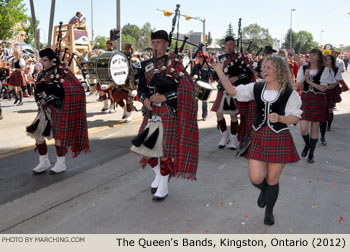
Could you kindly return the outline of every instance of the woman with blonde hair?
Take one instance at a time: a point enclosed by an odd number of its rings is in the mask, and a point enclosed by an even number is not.
[[[11,76],[8,85],[9,89],[9,93],[11,96],[11,92],[14,95],[15,99],[14,105],[15,104],[19,101],[20,102],[16,105],[23,105],[22,98],[23,100],[23,93],[22,88],[25,84],[22,68],[26,67],[25,66],[25,61],[22,57],[22,53],[19,49],[15,49],[14,52],[14,57],[10,65],[13,71],[14,71]],[[17,95],[18,93],[19,97]]]
[[[249,145],[246,150],[245,155],[249,163],[249,177],[254,186],[261,190],[257,201],[259,207],[264,208],[266,205],[264,223],[267,225],[274,225],[273,209],[278,197],[279,189],[279,179],[282,171],[286,163],[292,163],[298,161],[299,157],[287,125],[298,123],[301,113],[301,100],[299,95],[293,88],[293,82],[288,64],[283,58],[273,55],[267,57],[263,63],[263,73],[264,83],[253,83],[233,87],[223,72],[221,63],[214,62],[213,66],[227,92],[239,101],[247,102],[254,99],[256,103],[256,115],[250,136],[251,140]]]

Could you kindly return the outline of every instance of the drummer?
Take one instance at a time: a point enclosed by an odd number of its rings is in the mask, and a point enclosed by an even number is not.
[[[205,53],[205,52],[200,51],[197,56],[197,62],[194,66],[191,72],[191,77],[194,83],[197,81],[202,81],[206,83],[211,83],[212,78],[211,78],[214,71],[212,67],[208,65],[208,57]],[[208,114],[208,103],[206,100],[202,100],[202,117],[203,121],[206,121]],[[197,100],[197,114],[198,112],[198,98]]]
[[[99,84],[97,86],[99,93],[101,100],[102,98],[103,104],[103,108],[100,110],[103,112],[108,110],[109,109],[107,97],[107,93],[109,96],[110,97],[112,97],[112,91],[113,87],[112,86],[108,86]],[[113,51],[114,49],[114,45],[112,40],[107,40],[106,43],[106,51]]]

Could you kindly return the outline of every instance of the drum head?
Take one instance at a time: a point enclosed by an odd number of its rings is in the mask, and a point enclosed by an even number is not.
[[[201,80],[197,81],[196,80],[196,85],[197,85],[205,89],[209,90],[213,90],[213,88],[211,84],[206,82],[200,81]]]
[[[127,57],[124,53],[120,52],[116,52],[110,57],[109,64],[109,70],[110,76],[114,83],[118,85],[124,85],[128,77],[129,73],[129,61]]]

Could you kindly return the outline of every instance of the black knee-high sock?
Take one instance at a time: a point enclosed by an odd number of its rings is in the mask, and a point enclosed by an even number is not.
[[[265,190],[265,194],[266,206],[265,213],[270,215],[273,214],[273,209],[278,197],[279,191],[279,183],[275,184],[277,185],[272,185],[266,184]]]
[[[260,184],[256,184],[252,183],[253,185],[261,190],[258,198],[258,203],[259,207],[264,207],[266,203],[265,198],[265,189],[267,184],[266,182],[266,178],[264,178],[264,179]]]
[[[309,149],[310,141],[309,134],[305,135],[302,135],[303,139],[305,143],[305,147],[308,147]]]
[[[19,102],[22,103],[23,95],[23,91],[19,91]]]
[[[326,130],[327,126],[327,122],[320,122],[320,128],[321,138],[324,139],[325,139]]]
[[[328,129],[332,128],[331,127],[332,122],[334,117],[334,113],[330,113],[330,118],[328,122]]]
[[[231,122],[231,133],[232,135],[236,135],[238,131],[239,125],[238,126],[238,121],[233,122],[232,120]]]
[[[316,144],[318,140],[319,139],[316,139],[310,138],[310,145],[309,158],[313,158],[314,154],[314,149],[315,151]]]

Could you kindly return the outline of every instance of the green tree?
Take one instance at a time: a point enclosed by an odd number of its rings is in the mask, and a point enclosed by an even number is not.
[[[14,39],[13,38],[17,32],[18,31],[14,29],[16,23],[20,23],[28,19],[28,16],[24,13],[26,12],[25,5],[22,0],[0,0],[0,40]],[[22,29],[24,28],[19,28]]]
[[[141,30],[137,25],[133,25],[128,23],[129,24],[124,25],[122,29],[122,35],[123,33],[126,37],[126,35],[130,35],[132,37],[137,41],[141,36],[142,34]]]
[[[296,33],[295,43],[293,43],[295,52],[298,53],[306,54],[307,53],[312,49],[314,48],[318,48],[318,44],[317,42],[313,40],[313,38],[312,34],[306,31],[298,31],[300,32]]]
[[[252,42],[252,48],[259,48],[264,47],[268,45],[272,46],[272,45],[274,41],[270,34],[269,35],[269,30],[261,27],[257,24],[251,24],[243,28],[243,38],[246,42],[245,46],[247,46],[250,41]]]
[[[124,48],[125,44],[128,44],[135,45],[136,39],[130,35],[128,33],[127,35],[123,34],[122,35],[122,48]],[[134,45],[134,50],[136,49]]]
[[[24,31],[25,31],[27,36],[25,40],[25,43],[29,44],[33,44],[31,45],[35,46],[34,35],[34,27],[32,21],[32,19],[31,18],[27,19],[29,20],[29,25],[26,27],[24,27]],[[36,20],[37,26],[38,28],[39,24],[39,20]]]
[[[140,38],[136,41],[135,46],[136,50],[140,51],[144,51],[145,48],[150,48],[151,46],[151,34],[154,30],[155,32],[155,28],[152,28],[150,23],[148,22],[147,22],[142,26],[141,30],[141,34]]]
[[[293,31],[289,29],[284,37],[284,41],[282,45],[283,48],[291,48],[290,43],[290,35],[292,31],[292,48],[295,48],[296,40],[296,33]]]
[[[233,28],[231,23],[229,23],[229,25],[226,31],[225,37],[230,36],[235,37],[235,35],[233,31]]]
[[[106,50],[106,41],[107,41],[105,36],[96,36],[94,42],[94,49],[101,49]]]

